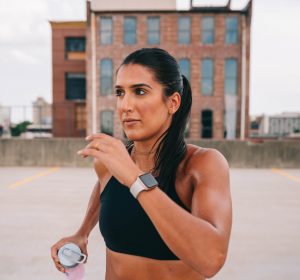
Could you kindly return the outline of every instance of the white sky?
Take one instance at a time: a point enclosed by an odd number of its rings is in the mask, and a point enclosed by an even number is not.
[[[51,53],[51,32],[49,20],[85,20],[85,0],[0,0],[0,105],[29,105],[39,96],[43,96],[46,100],[51,101],[52,84]],[[300,111],[300,30],[300,0],[254,0],[252,23],[250,96],[250,115],[280,113],[284,111]],[[232,0],[232,8],[240,8],[244,6],[247,0]],[[188,4],[190,0],[178,0],[178,7],[183,8]],[[227,0],[206,0],[205,3],[214,3],[223,4]],[[204,1],[198,0],[199,4]]]

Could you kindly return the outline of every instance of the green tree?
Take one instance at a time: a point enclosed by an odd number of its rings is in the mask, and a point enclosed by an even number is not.
[[[24,121],[22,122],[21,122],[12,127],[10,127],[11,135],[12,136],[16,137],[21,135],[21,133],[25,132],[27,128],[28,125],[32,124],[32,123],[28,121]]]

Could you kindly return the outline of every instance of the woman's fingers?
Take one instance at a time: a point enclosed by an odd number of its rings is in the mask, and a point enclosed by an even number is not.
[[[111,136],[104,133],[97,133],[99,134],[94,134],[88,135],[85,139],[89,141],[92,140],[96,139],[100,139],[108,141],[110,141],[114,139],[115,139],[115,138]]]
[[[64,273],[65,271],[65,269],[60,263],[57,255],[59,248],[63,245],[59,243],[61,242],[59,242],[57,243],[51,247],[51,256],[57,269],[62,272]]]
[[[78,151],[77,154],[83,156],[83,157],[92,156],[96,157],[98,154],[99,150],[92,149],[88,148],[90,149],[84,148],[86,149],[80,150]]]

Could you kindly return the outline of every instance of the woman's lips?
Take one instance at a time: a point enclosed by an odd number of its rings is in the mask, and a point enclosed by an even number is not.
[[[127,126],[132,126],[138,123],[140,121],[136,120],[133,120],[129,121],[124,121],[124,124]]]

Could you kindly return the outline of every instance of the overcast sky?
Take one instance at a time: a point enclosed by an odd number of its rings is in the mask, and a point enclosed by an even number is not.
[[[48,101],[52,102],[51,67],[51,32],[49,20],[82,20],[86,19],[85,10],[85,0],[0,0],[0,105],[30,105],[38,96],[42,96]],[[252,24],[250,95],[250,115],[269,114],[296,111],[300,112],[300,19],[300,0],[254,0]],[[232,8],[240,8],[244,6],[247,0],[232,0]],[[179,0],[178,7],[184,8],[189,1]],[[222,0],[205,1],[223,4]]]

